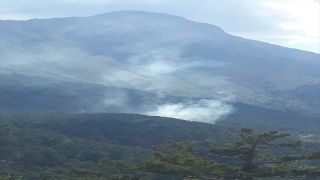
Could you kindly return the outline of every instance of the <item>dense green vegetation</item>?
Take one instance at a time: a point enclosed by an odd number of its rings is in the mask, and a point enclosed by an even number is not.
[[[54,119],[59,117],[52,116],[26,117],[23,120],[22,116],[12,116],[8,117],[3,115],[1,118],[1,130],[0,149],[1,169],[2,173],[9,171],[24,172],[24,179],[47,179],[50,177],[55,177],[59,179],[63,177],[67,174],[70,167],[78,167],[103,170],[96,164],[100,159],[107,156],[119,159],[126,159],[131,162],[138,162],[144,160],[150,154],[150,150],[137,147],[131,147],[120,145],[102,140],[95,140],[91,137],[81,138],[74,136],[69,136],[46,129],[35,127],[47,123],[46,118],[50,121],[50,117]],[[99,134],[95,136],[99,139]]]
[[[213,147],[209,142],[214,142],[214,145],[221,146],[233,142],[234,138],[231,134],[237,134],[241,128],[249,125],[254,121],[263,125],[271,121],[269,115],[264,119],[259,118],[257,114],[245,115],[251,111],[248,107],[248,111],[241,111],[219,122],[215,125],[160,117],[151,117],[142,115],[128,114],[58,114],[22,114],[2,113],[0,117],[0,178],[5,179],[15,178],[21,176],[21,180],[46,179],[80,179],[73,172],[78,172],[83,169],[83,174],[103,172],[107,174],[115,174],[108,179],[120,179],[124,177],[116,174],[123,174],[121,170],[100,163],[103,158],[109,158],[113,160],[120,160],[132,164],[140,164],[151,159],[155,145],[163,144],[169,139],[176,141],[182,141],[187,140],[196,144],[199,149],[203,149]],[[299,135],[292,131],[307,133],[311,133],[317,136],[320,132],[315,119],[306,117],[304,122],[295,121],[286,129],[284,124],[274,122],[273,125],[262,127],[253,123],[251,126],[256,126],[257,131],[259,132],[269,129],[279,130],[293,134],[293,139],[299,138]],[[305,141],[301,149],[292,148],[284,151],[275,151],[271,150],[266,153],[273,155],[280,155],[286,153],[305,153],[313,149],[320,149],[319,143]],[[11,177],[10,172],[20,173],[20,175],[13,174]],[[128,172],[140,176],[139,172]],[[312,166],[320,165],[317,162],[313,162]],[[247,116],[247,121],[240,120]],[[236,120],[236,114],[240,119]],[[219,158],[213,160],[219,160]]]
[[[234,180],[238,179],[245,180],[251,180],[258,177],[273,177],[284,178],[295,177],[312,178],[320,177],[320,168],[317,166],[313,166],[306,162],[315,161],[320,160],[320,151],[312,151],[306,154],[293,154],[281,156],[271,156],[266,149],[271,148],[292,148],[301,146],[301,141],[291,141],[287,138],[291,135],[278,133],[277,131],[270,131],[259,134],[255,133],[252,129],[247,129],[243,128],[239,134],[237,139],[234,143],[223,147],[215,147],[211,148],[207,151],[195,152],[195,144],[187,141],[182,142],[168,141],[163,145],[155,147],[157,151],[153,155],[153,159],[146,162],[140,165],[134,165],[123,162],[125,161],[113,160],[108,158],[103,160],[102,163],[122,169],[156,173],[157,174],[174,176],[178,179],[191,179],[206,180],[210,179],[229,180]],[[220,162],[213,160],[215,157],[221,157]],[[297,164],[292,162],[300,162],[304,161],[303,165],[300,163]]]

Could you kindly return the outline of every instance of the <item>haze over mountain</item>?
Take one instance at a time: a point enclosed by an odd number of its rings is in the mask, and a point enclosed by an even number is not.
[[[95,112],[99,111],[139,113],[153,115],[166,116],[185,119],[212,122],[236,110],[231,106],[234,101],[252,105],[319,115],[320,97],[320,55],[313,53],[246,39],[230,35],[217,26],[190,21],[181,17],[157,13],[134,11],[120,11],[88,17],[79,17],[44,19],[35,19],[24,21],[1,20],[1,33],[0,37],[1,47],[1,105],[4,110],[35,110],[70,112]]]

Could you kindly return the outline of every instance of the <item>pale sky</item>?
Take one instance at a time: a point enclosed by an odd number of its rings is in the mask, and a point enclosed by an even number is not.
[[[67,17],[74,16],[88,16],[115,11],[126,10],[137,10],[153,12],[161,12],[184,17],[190,20],[208,23],[216,25],[220,27],[230,34],[247,38],[284,46],[313,52],[320,53],[320,0],[54,0],[50,1],[40,0],[0,0],[0,19],[5,20],[9,19],[22,20],[37,18]]]

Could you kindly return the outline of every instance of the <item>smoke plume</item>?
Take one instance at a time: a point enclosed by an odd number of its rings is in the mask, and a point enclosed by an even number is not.
[[[200,101],[184,103],[171,104],[167,104],[156,107],[158,108],[154,111],[148,112],[146,113],[147,115],[167,117],[176,118],[185,120],[202,122],[214,124],[218,119],[224,116],[228,115],[234,111],[232,106],[218,100],[198,100]]]

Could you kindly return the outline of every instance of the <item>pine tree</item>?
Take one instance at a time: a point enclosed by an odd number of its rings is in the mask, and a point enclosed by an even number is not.
[[[187,141],[179,142],[168,140],[164,145],[154,146],[155,150],[152,159],[139,165],[129,164],[120,160],[114,160],[107,158],[101,161],[101,163],[121,170],[122,174],[130,174],[130,172],[137,171],[145,173],[151,173],[160,175],[160,179],[166,179],[189,180],[251,180],[257,177],[274,177],[278,178],[301,177],[309,177],[320,178],[320,167],[306,166],[302,167],[292,162],[304,160],[309,161],[320,160],[320,151],[312,151],[306,154],[296,154],[279,156],[268,154],[266,151],[271,148],[270,152],[277,152],[277,148],[284,151],[284,148],[297,149],[301,146],[301,141],[290,141],[289,134],[282,134],[276,131],[271,131],[259,134],[250,129],[243,128],[238,135],[238,139],[231,144],[221,147],[217,147],[211,148],[207,151],[195,151],[195,144]],[[129,179],[135,178],[126,175],[125,177]]]
[[[301,160],[313,160],[320,159],[320,151],[311,152],[304,155],[300,154],[280,156],[271,156],[264,153],[268,148],[272,148],[272,151],[276,151],[280,150],[284,148],[296,148],[301,146],[301,141],[289,141],[288,138],[291,134],[282,134],[275,131],[271,131],[260,134],[255,133],[252,129],[242,128],[238,137],[240,139],[231,145],[226,146],[218,148],[211,148],[210,152],[215,154],[217,156],[235,159],[241,162],[234,164],[236,166],[235,171],[241,178],[250,180],[256,177],[293,177],[301,175],[306,176],[320,176],[316,174],[320,169],[312,168],[307,168],[301,169],[300,167],[292,166],[288,166],[291,162]]]

